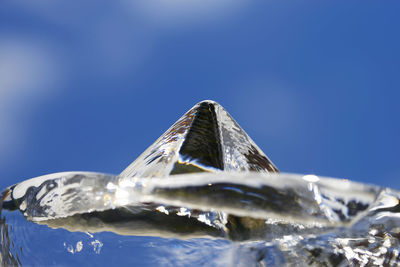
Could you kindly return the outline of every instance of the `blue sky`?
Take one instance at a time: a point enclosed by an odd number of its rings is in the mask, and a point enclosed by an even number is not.
[[[75,3],[59,1],[18,2],[7,0],[0,4],[0,180],[2,187],[33,177],[54,172],[78,170],[118,174],[196,102],[210,98],[224,106],[281,171],[340,177],[400,189],[400,167],[399,160],[400,142],[399,107],[400,69],[399,1],[276,1],[212,0],[96,1],[82,1]]]

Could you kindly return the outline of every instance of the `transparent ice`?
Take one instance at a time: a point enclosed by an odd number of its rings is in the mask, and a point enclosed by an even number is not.
[[[395,266],[400,264],[399,246],[400,234],[400,192],[392,189],[358,183],[347,180],[306,175],[281,173],[244,131],[219,104],[211,101],[203,101],[191,109],[151,146],[119,175],[109,175],[100,173],[74,172],[56,173],[30,179],[5,189],[1,196],[1,260],[4,265],[46,265],[69,266],[73,265],[106,266],[110,265],[171,266],[286,266]]]

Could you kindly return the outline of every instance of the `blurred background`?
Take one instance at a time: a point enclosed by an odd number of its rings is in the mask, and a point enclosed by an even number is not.
[[[223,105],[281,171],[338,177],[400,189],[400,126],[399,122],[400,108],[400,22],[398,1],[289,1],[199,0],[93,1],[19,1],[3,0],[0,4],[0,188],[29,178],[55,172],[80,170],[118,174],[190,108],[201,100],[212,99]]]

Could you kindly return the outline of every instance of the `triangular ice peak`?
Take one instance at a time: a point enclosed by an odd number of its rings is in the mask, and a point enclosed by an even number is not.
[[[246,171],[269,172],[278,172],[278,170],[274,165],[230,115],[226,111],[222,106],[213,101],[202,101],[196,105],[185,114],[152,145],[146,150],[119,175],[129,177],[139,176],[144,177],[165,176],[175,174],[194,172],[211,171]]]

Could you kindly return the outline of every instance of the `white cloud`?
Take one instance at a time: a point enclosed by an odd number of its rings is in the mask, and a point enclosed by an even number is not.
[[[161,26],[186,27],[194,23],[200,23],[215,22],[216,20],[225,19],[239,11],[241,6],[247,2],[240,0],[193,0],[189,1],[185,0],[152,0],[150,1],[142,1],[138,2],[132,1],[126,1],[122,2],[133,11],[141,15],[143,19],[149,23],[158,27]]]
[[[50,86],[59,76],[50,53],[50,48],[41,43],[37,43],[22,38],[8,37],[2,37],[0,40],[0,137],[0,162],[3,163],[24,147],[24,134],[29,117],[29,114],[39,102],[49,95],[51,95]]]

